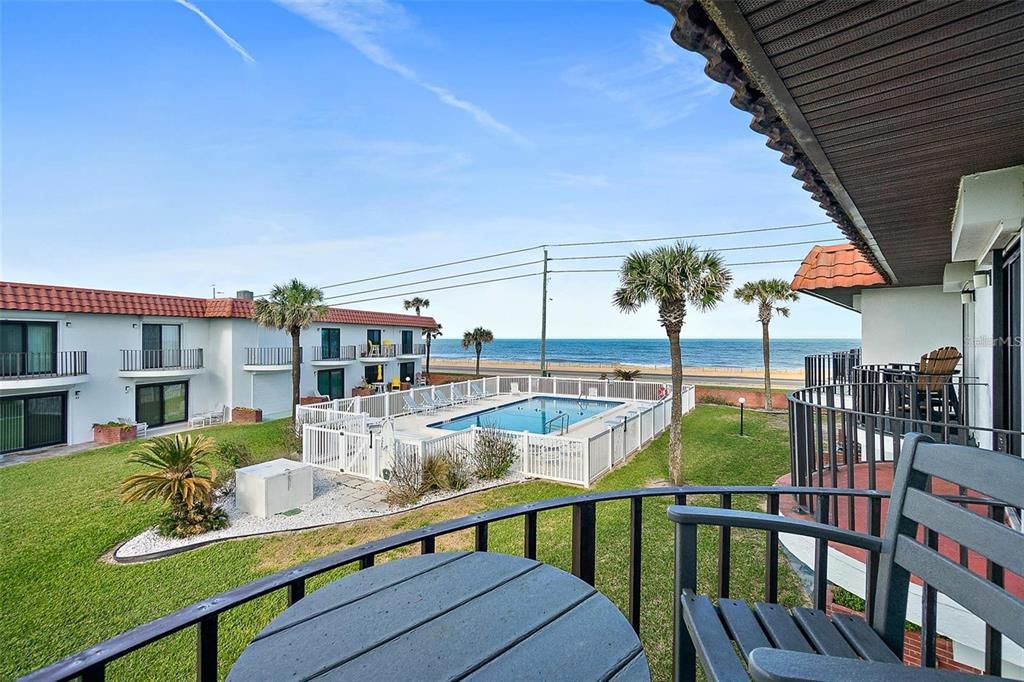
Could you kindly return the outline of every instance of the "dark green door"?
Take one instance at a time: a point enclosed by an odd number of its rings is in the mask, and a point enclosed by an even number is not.
[[[321,358],[325,360],[332,359],[340,359],[340,329],[333,329],[327,328],[321,330]]]
[[[8,398],[0,399],[0,452],[28,449],[60,444],[66,442],[66,393]]]
[[[413,332],[410,330],[403,330],[401,333],[401,352],[405,355],[411,355],[413,352]],[[403,377],[405,376],[403,371]]]
[[[401,381],[410,383],[413,381],[415,372],[415,362],[404,362],[399,364],[399,373]]]
[[[185,421],[187,417],[187,382],[175,382],[173,383],[146,385],[138,386],[136,390],[136,421],[145,423],[151,426],[156,426]]]
[[[345,397],[344,392],[344,368],[336,368],[338,369],[322,370],[317,373],[318,394],[330,396],[333,399],[340,399]]]

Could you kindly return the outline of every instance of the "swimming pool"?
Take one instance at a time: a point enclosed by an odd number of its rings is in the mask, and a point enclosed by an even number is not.
[[[526,431],[537,434],[556,433],[561,429],[562,422],[558,415],[568,415],[563,418],[571,425],[595,416],[610,409],[623,405],[621,402],[571,398],[547,397],[541,396],[527,399],[428,425],[430,427],[454,431],[459,431],[475,426],[496,428],[519,432]]]

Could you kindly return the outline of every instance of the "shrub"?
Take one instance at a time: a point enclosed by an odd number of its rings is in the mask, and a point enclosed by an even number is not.
[[[444,455],[448,461],[448,470],[447,489],[454,491],[460,491],[465,489],[469,484],[471,480],[471,473],[468,458],[460,456],[458,452],[446,452]]]
[[[473,466],[473,472],[478,479],[485,480],[501,479],[507,475],[518,458],[517,436],[489,427],[477,429],[475,448],[472,454]]]
[[[205,532],[226,528],[229,524],[227,513],[220,507],[216,507],[199,501],[190,508],[175,507],[161,516],[158,522],[158,533],[164,537],[177,538],[186,538]]]
[[[215,453],[223,463],[235,469],[249,466],[255,463],[255,459],[247,445],[243,443],[230,441],[224,441],[216,444],[215,449]]]
[[[421,468],[421,477],[420,494],[426,494],[438,490],[445,490],[449,488],[450,464],[451,460],[443,454],[432,454],[424,457]]]
[[[129,461],[148,467],[153,472],[133,474],[121,483],[121,498],[126,502],[143,502],[156,499],[170,505],[172,515],[179,519],[185,518],[196,505],[210,506],[212,499],[213,486],[217,473],[209,462],[214,443],[204,436],[195,437],[179,435],[158,437],[144,443],[129,457]]]
[[[731,406],[735,405],[730,400],[718,394],[708,394],[701,396],[698,400],[699,403],[704,404]]]
[[[395,452],[394,459],[389,479],[388,491],[385,498],[388,505],[397,507],[407,506],[419,500],[422,495],[422,471],[415,451],[399,451]]]
[[[616,368],[613,370],[615,379],[625,381],[632,381],[638,377],[642,372],[639,370],[631,370],[620,368]]]

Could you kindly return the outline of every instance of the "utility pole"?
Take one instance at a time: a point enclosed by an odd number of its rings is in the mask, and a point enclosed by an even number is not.
[[[546,359],[545,355],[546,349],[546,322],[548,295],[547,291],[548,279],[548,250],[544,247],[543,256],[542,295],[542,314],[541,325],[540,348],[540,372],[541,376],[546,376]]]

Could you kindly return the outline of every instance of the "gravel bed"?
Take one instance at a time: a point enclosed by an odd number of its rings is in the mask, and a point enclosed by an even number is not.
[[[438,492],[425,496],[415,504],[402,507],[390,507],[382,500],[387,490],[386,483],[369,483],[353,476],[327,471],[313,467],[314,498],[293,515],[277,514],[266,519],[238,511],[233,492],[218,502],[228,515],[231,524],[227,528],[184,539],[163,538],[152,527],[125,542],[115,550],[113,556],[115,560],[138,560],[146,556],[239,537],[295,530],[382,516],[412,509],[466,494],[526,480],[521,474],[513,473],[503,479],[472,482],[465,490]]]

